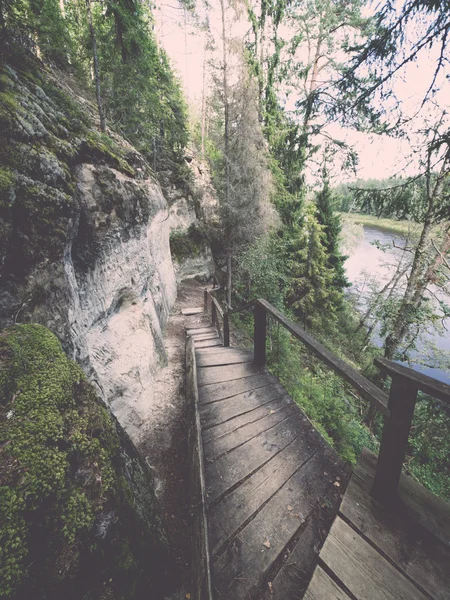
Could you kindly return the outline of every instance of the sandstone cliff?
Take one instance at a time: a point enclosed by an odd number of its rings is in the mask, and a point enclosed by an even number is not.
[[[148,164],[127,142],[110,130],[106,136],[98,133],[96,112],[93,104],[75,92],[72,85],[62,74],[46,69],[31,57],[17,65],[13,56],[2,66],[0,81],[0,194],[0,320],[2,324],[31,321],[43,324],[55,332],[70,356],[76,359],[134,441],[138,441],[140,427],[151,415],[152,382],[156,370],[165,361],[163,331],[176,295],[176,278],[170,250],[170,230],[183,237],[191,226],[198,227],[199,202],[196,193],[204,195],[203,185],[170,183],[170,172],[164,178],[165,197]],[[211,253],[204,239],[195,252],[176,261],[178,280],[194,275],[209,276],[213,268]],[[204,206],[210,206],[208,218],[213,220],[214,202],[213,198]]]

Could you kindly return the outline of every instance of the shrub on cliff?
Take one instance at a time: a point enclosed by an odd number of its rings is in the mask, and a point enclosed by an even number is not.
[[[78,366],[66,357],[56,337],[45,327],[34,324],[9,327],[0,335],[0,596],[12,598],[138,598],[144,586],[147,591],[155,588],[154,572],[158,542],[156,529],[151,522],[151,493],[142,468],[131,463],[139,461],[125,450],[112,419],[97,399],[96,394]],[[128,480],[132,476],[145,491],[134,494]],[[135,506],[137,495],[146,506]],[[159,547],[159,558],[164,554]]]

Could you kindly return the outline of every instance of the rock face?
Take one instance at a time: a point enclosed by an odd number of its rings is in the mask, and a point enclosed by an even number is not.
[[[157,513],[150,470],[123,430],[109,414],[78,366],[67,358],[54,334],[40,324],[13,325],[0,332],[0,353],[2,360],[0,379],[0,394],[2,409],[0,417],[0,439],[7,441],[0,456],[0,596],[14,600],[29,598],[104,599],[163,597],[165,592],[172,589],[174,568]]]
[[[165,361],[163,329],[176,296],[176,285],[169,245],[169,230],[167,205],[159,187],[150,179],[136,181],[114,169],[83,164],[77,170],[77,188],[81,212],[78,227],[71,245],[66,250],[64,264],[70,297],[67,315],[71,340],[78,360],[92,376],[119,421],[133,439],[138,440],[138,431],[145,419],[151,417],[152,378],[159,364]],[[122,219],[116,203],[106,213],[104,203],[115,197],[120,199],[120,209],[127,217]],[[96,255],[90,261],[92,248],[96,248]]]
[[[151,416],[152,383],[155,371],[165,360],[163,333],[169,312],[176,298],[176,283],[169,245],[169,207],[145,160],[125,141],[111,131],[105,137],[96,132],[95,108],[62,85],[50,71],[44,71],[34,59],[28,59],[27,69],[4,65],[0,80],[0,232],[0,325],[31,321],[44,324],[57,334],[67,352],[80,363],[133,441],[138,441],[141,424]]]

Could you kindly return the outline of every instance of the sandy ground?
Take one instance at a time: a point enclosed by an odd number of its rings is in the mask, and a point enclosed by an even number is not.
[[[182,308],[203,307],[203,295],[204,285],[194,281],[183,283],[178,290],[178,298],[169,319],[165,339],[168,364],[159,371],[156,378],[152,404],[153,414],[151,424],[147,424],[142,432],[139,450],[145,457],[155,476],[155,489],[160,511],[170,547],[178,568],[174,576],[174,587],[176,591],[170,596],[170,600],[185,599],[189,593],[190,573],[189,505],[188,484],[187,405],[185,395],[185,327],[209,325],[209,319],[202,315],[186,316],[181,314]]]

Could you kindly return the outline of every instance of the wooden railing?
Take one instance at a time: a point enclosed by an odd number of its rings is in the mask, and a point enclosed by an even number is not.
[[[418,392],[421,391],[450,405],[450,386],[395,362],[377,357],[374,362],[384,373],[391,377],[389,396],[355,369],[336,356],[300,326],[288,319],[278,310],[265,300],[256,299],[236,309],[223,310],[213,293],[221,288],[216,288],[210,291],[205,289],[205,313],[208,313],[208,298],[211,298],[211,312],[213,325],[218,326],[217,314],[221,319],[223,328],[221,334],[225,346],[229,346],[230,341],[229,322],[230,315],[252,308],[254,312],[254,362],[263,367],[266,363],[266,340],[268,315],[278,322],[309,349],[312,353],[353,386],[359,395],[370,402],[385,416],[385,420],[375,476],[371,492],[373,497],[385,503],[395,502],[402,469],[405,458],[412,421]]]

